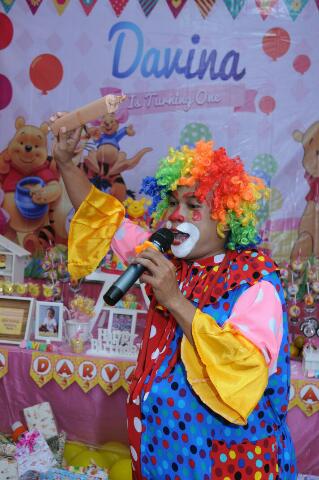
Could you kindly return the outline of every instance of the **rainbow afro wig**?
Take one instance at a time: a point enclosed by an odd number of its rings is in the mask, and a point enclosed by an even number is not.
[[[170,149],[167,157],[163,158],[154,177],[147,177],[143,180],[141,192],[153,198],[150,210],[155,220],[159,222],[168,206],[169,192],[176,190],[178,186],[186,186],[195,187],[195,195],[201,203],[212,197],[211,208],[211,218],[217,221],[217,230],[220,236],[225,237],[224,232],[228,232],[226,244],[227,248],[234,250],[257,244],[259,240],[256,227],[257,222],[256,213],[259,207],[259,200],[268,195],[268,190],[261,179],[249,175],[245,170],[242,162],[239,157],[233,158],[228,157],[225,148],[213,149],[213,141],[199,141],[194,148],[183,146],[179,149]]]

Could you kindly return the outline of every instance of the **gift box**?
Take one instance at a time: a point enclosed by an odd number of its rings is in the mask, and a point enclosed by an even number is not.
[[[49,471],[40,474],[40,480],[107,480],[108,476],[106,472],[102,469],[97,468],[93,466],[94,467],[86,467],[88,468],[83,467],[75,468],[74,471],[62,470],[63,469],[50,469]],[[85,470],[86,472],[79,471],[75,471],[76,470]]]
[[[56,465],[56,460],[46,441],[41,433],[35,430],[30,431],[25,433],[16,445],[16,449],[15,458],[18,464],[18,474],[21,476],[30,470],[40,472],[44,472]]]
[[[17,480],[19,477],[18,470],[18,466],[16,461],[14,458],[6,457],[1,458],[0,456],[0,479],[11,480]]]
[[[45,439],[49,439],[58,435],[58,431],[52,410],[49,402],[44,402],[24,409],[24,414],[27,425],[29,430],[37,430],[43,435]]]
[[[51,438],[46,440],[57,462],[57,467],[61,467],[62,465],[64,453],[65,444],[66,440],[66,434],[65,432],[61,432],[58,436],[51,437]]]

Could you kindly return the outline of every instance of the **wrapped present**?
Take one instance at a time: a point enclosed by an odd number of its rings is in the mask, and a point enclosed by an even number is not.
[[[30,431],[25,433],[16,445],[16,449],[15,458],[18,464],[18,471],[20,476],[31,470],[31,471],[44,472],[57,464],[53,454],[43,436],[41,433],[35,430]]]
[[[49,402],[44,402],[24,409],[24,414],[27,425],[29,430],[33,429],[39,431],[43,435],[45,439],[49,439],[58,435],[58,431],[52,410]]]
[[[1,443],[0,441],[0,457],[2,456],[6,457],[10,457],[14,458],[16,450],[16,446],[12,443]]]
[[[62,466],[65,445],[66,439],[66,434],[65,432],[61,432],[58,436],[52,437],[46,440],[57,462],[58,467]]]
[[[0,479],[13,480],[17,480],[19,477],[18,471],[18,467],[17,463],[15,459],[10,457],[0,457]]]
[[[56,469],[50,469],[49,471],[40,474],[40,480],[108,480],[108,476],[105,470],[99,468],[94,466],[89,467],[77,467],[79,468],[74,467],[72,471],[68,470]]]

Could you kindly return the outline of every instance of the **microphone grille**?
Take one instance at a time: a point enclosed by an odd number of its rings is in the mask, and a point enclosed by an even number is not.
[[[166,228],[161,228],[151,235],[150,239],[148,240],[150,241],[157,244],[163,252],[169,250],[170,247],[173,242],[174,238],[174,235],[171,230],[170,230]]]

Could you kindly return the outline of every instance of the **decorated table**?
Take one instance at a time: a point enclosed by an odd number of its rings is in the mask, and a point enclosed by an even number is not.
[[[54,353],[25,351],[15,346],[8,346],[2,345],[0,349],[0,413],[0,432],[10,432],[12,424],[21,417],[23,409],[32,405],[47,401],[51,404],[59,430],[66,431],[68,439],[78,440],[90,444],[102,444],[111,440],[115,440],[127,443],[125,404],[127,395],[127,383],[134,367],[134,362],[118,359],[93,358],[69,353],[67,355]],[[70,374],[73,364],[74,372]]]
[[[301,362],[295,361],[291,361],[291,388],[288,418],[288,423],[294,442],[297,454],[298,470],[303,473],[310,473],[319,475],[319,465],[317,445],[319,444],[319,379],[305,378],[303,374]]]

